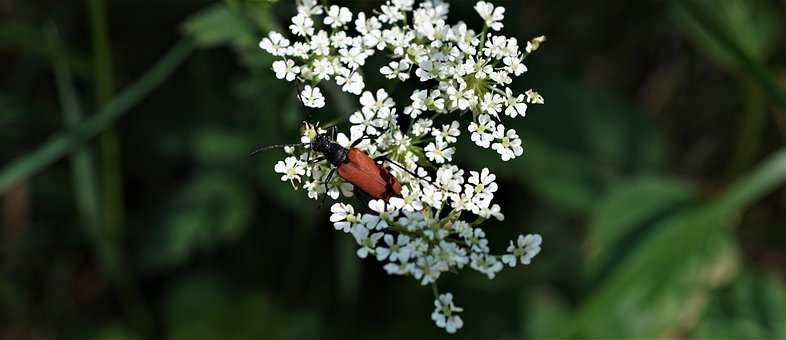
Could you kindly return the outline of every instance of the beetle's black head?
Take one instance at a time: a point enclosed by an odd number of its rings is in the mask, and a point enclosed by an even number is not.
[[[334,141],[326,134],[318,134],[311,144],[313,150],[323,154],[330,163],[334,165],[338,165],[346,161],[348,150]]]
[[[317,135],[311,144],[314,151],[319,152],[324,154],[328,153],[331,147],[334,143],[327,134],[317,134]]]

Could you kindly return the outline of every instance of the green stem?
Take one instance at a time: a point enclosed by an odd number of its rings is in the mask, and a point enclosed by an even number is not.
[[[484,46],[488,30],[488,26],[484,23],[484,25],[481,34],[481,39],[477,49],[477,53],[476,55],[479,59],[482,55],[482,50]]]
[[[98,113],[82,122],[75,128],[70,131],[61,131],[53,136],[34,151],[0,169],[0,193],[4,192],[16,183],[38,173],[59,159],[70,153],[76,148],[106,129],[115,121],[126,113],[150,92],[161,84],[185,59],[192,52],[194,47],[192,41],[184,40],[175,45],[163,58],[137,81],[126,89],[101,109]]]
[[[76,148],[71,162],[74,178],[74,184],[78,209],[86,227],[86,233],[93,244],[95,253],[102,270],[113,283],[120,299],[131,319],[135,321],[139,329],[144,331],[150,328],[151,321],[145,304],[138,289],[126,269],[127,267],[119,245],[111,236],[111,230],[107,230],[106,223],[102,223],[100,213],[98,194],[92,155],[86,146]],[[55,78],[63,110],[63,114],[66,128],[70,130],[78,128],[83,119],[82,109],[74,87],[70,69],[64,56],[55,59],[54,68]],[[55,31],[51,35],[50,44],[55,54],[63,50]]]
[[[114,126],[110,126],[100,137],[100,142],[102,158],[102,181],[104,209],[104,220],[112,238],[121,243],[124,237],[123,233],[124,215],[124,200],[119,151],[119,139]],[[103,107],[112,97],[114,90],[114,82],[112,74],[112,63],[108,29],[106,3],[102,0],[88,0],[93,51],[93,59],[96,87],[96,99],[97,107]]]
[[[100,226],[100,212],[97,186],[95,180],[95,173],[92,154],[87,147],[80,147],[75,149],[74,155],[70,160],[73,176],[74,188],[76,192],[76,202],[81,219],[88,228],[88,234],[95,235],[97,230]],[[49,47],[53,55],[53,67],[57,89],[63,112],[63,116],[66,128],[70,130],[76,128],[83,119],[82,109],[77,97],[73,84],[72,74],[65,56],[61,55],[63,45],[56,32],[52,31],[47,38]]]
[[[760,89],[749,81],[743,81],[743,86],[747,89],[748,96],[746,96],[747,104],[739,123],[740,127],[738,134],[737,141],[729,166],[726,170],[726,174],[728,178],[733,178],[754,163],[761,149],[767,117],[766,99]]]

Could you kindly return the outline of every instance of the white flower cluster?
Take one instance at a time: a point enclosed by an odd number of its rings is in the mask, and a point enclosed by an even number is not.
[[[452,163],[461,129],[459,121],[448,118],[437,123],[438,116],[471,112],[473,117],[467,129],[475,145],[495,150],[505,162],[523,154],[522,142],[516,131],[505,127],[500,119],[504,116],[512,118],[525,116],[528,104],[543,104],[543,98],[533,89],[517,95],[509,86],[513,78],[528,71],[522,61],[546,39],[541,37],[530,40],[522,53],[516,39],[490,33],[502,29],[505,9],[481,0],[474,7],[484,22],[483,30],[478,34],[461,21],[453,26],[446,23],[449,5],[439,0],[424,1],[415,6],[415,0],[388,0],[371,16],[362,12],[354,14],[346,7],[319,5],[316,0],[301,0],[289,27],[293,40],[273,31],[260,42],[260,48],[281,59],[274,62],[273,70],[278,79],[307,83],[298,96],[306,107],[322,108],[327,104],[318,84],[323,81],[334,81],[345,92],[359,96],[361,109],[349,116],[349,136],[338,132],[334,141],[346,148],[355,147],[372,158],[383,157],[397,166],[384,165],[402,186],[398,197],[368,201],[368,212],[357,211],[350,203],[332,204],[330,219],[336,229],[352,235],[360,246],[356,253],[360,258],[375,257],[389,274],[411,276],[422,284],[435,286],[442,273],[455,272],[467,266],[493,279],[504,266],[527,265],[540,250],[541,238],[538,234],[522,235],[501,255],[492,254],[484,230],[478,226],[489,218],[504,220],[500,205],[492,201],[498,188],[495,175],[485,168],[479,171],[465,171]],[[325,194],[333,199],[353,196],[353,185],[338,176],[327,177],[335,167],[325,159],[313,154],[309,143],[328,130],[306,123],[301,140],[305,148],[286,147],[287,157],[276,164],[274,170],[295,187],[303,187],[314,200]],[[409,97],[411,102],[399,111],[389,91],[366,89],[362,67],[377,51],[389,59],[379,71],[382,76],[395,82],[413,81],[418,87]],[[431,317],[438,326],[451,333],[462,327],[461,308],[454,305],[452,294],[435,294],[435,309]],[[408,116],[413,123],[403,129],[398,123],[400,114]]]

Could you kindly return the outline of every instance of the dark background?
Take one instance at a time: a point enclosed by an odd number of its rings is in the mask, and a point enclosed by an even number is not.
[[[408,278],[386,276],[378,262],[356,258],[354,241],[328,224],[328,210],[280,180],[271,167],[283,154],[274,150],[251,160],[247,155],[255,146],[295,141],[303,116],[294,99],[294,87],[273,77],[272,58],[255,46],[268,30],[286,27],[295,10],[291,1],[135,1],[131,0],[45,1],[0,0],[0,187],[2,194],[0,297],[0,338],[7,339],[349,339],[419,339],[448,337],[429,319],[433,306],[431,290]],[[550,39],[527,62],[530,71],[513,84],[517,92],[536,87],[546,99],[546,105],[531,107],[526,118],[512,122],[524,141],[525,156],[503,164],[493,151],[470,146],[463,130],[457,161],[468,168],[489,167],[498,177],[505,222],[485,224],[493,249],[501,252],[516,234],[537,232],[544,236],[543,250],[530,266],[504,271],[493,282],[472,271],[441,278],[440,289],[453,292],[466,324],[455,338],[479,339],[570,338],[786,338],[786,191],[786,67],[786,0],[573,1],[495,1],[507,7],[504,34],[523,41],[543,33]],[[314,119],[328,122],[355,110],[357,102],[328,87],[329,106]],[[481,24],[469,1],[451,1],[450,22],[462,19],[478,30]],[[367,13],[381,2],[356,0],[339,3]]]

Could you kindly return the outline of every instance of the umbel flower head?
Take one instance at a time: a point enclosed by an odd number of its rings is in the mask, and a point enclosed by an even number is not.
[[[546,40],[542,36],[526,41],[523,52],[516,38],[494,33],[503,29],[505,9],[484,1],[477,2],[474,8],[484,23],[479,32],[460,21],[453,25],[446,23],[450,5],[442,1],[388,0],[371,14],[353,12],[347,7],[321,5],[315,0],[300,0],[287,32],[270,32],[259,44],[262,49],[279,59],[273,63],[274,76],[285,81],[301,83],[298,97],[307,108],[323,108],[327,103],[320,86],[332,81],[345,92],[357,96],[361,108],[348,116],[348,135],[342,132],[335,135],[335,142],[345,148],[356,148],[372,158],[382,157],[389,161],[382,164],[402,186],[399,194],[386,200],[372,199],[365,207],[339,202],[332,204],[330,220],[338,231],[350,234],[358,244],[357,255],[361,258],[376,258],[388,274],[412,277],[422,285],[432,285],[435,293],[435,309],[431,316],[437,326],[452,334],[462,327],[461,308],[454,304],[452,293],[439,294],[435,283],[444,274],[457,272],[466,267],[493,279],[504,266],[528,265],[540,251],[541,237],[536,234],[522,235],[508,247],[506,254],[493,254],[481,224],[488,219],[504,220],[500,205],[493,200],[498,189],[495,175],[488,169],[463,169],[453,163],[458,139],[464,130],[475,145],[496,151],[504,162],[523,155],[523,141],[514,129],[505,127],[502,119],[520,119],[526,116],[528,105],[543,104],[544,98],[533,89],[519,94],[509,87],[513,80],[528,71],[523,60]],[[306,122],[301,138],[302,148],[286,147],[287,157],[274,166],[274,170],[295,187],[302,187],[312,199],[350,197],[354,195],[354,187],[339,176],[331,176],[334,166],[323,158],[314,157],[309,143],[327,130]],[[374,74],[396,84],[406,82],[416,86],[404,106],[398,106],[389,90],[366,88],[365,76]],[[384,66],[377,70],[364,69],[367,59],[375,55],[385,58]],[[403,128],[398,122],[406,115],[411,123]],[[470,117],[462,129],[465,112]]]

